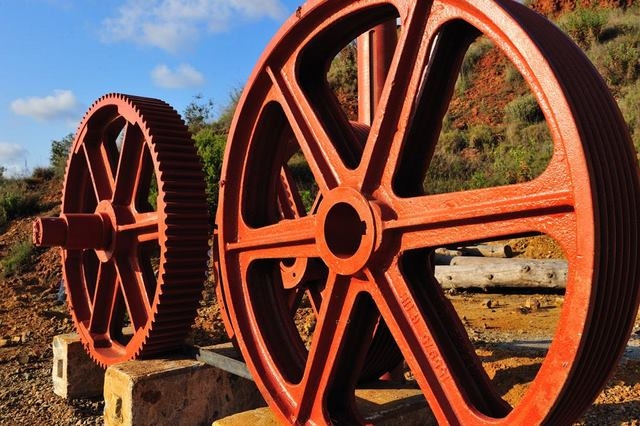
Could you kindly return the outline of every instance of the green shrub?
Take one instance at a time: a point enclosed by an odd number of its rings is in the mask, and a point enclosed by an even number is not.
[[[489,183],[489,180],[486,174],[488,170],[476,170],[471,177],[469,185],[470,189],[478,189],[485,188],[491,186]]]
[[[55,176],[55,172],[53,168],[51,167],[38,167],[33,170],[32,174],[32,178],[37,180],[46,181],[50,180]]]
[[[297,152],[291,157],[287,163],[287,166],[292,176],[306,211],[309,212],[315,201],[318,192],[318,188],[315,179],[307,162],[301,152]]]
[[[317,185],[314,185],[314,188],[309,189],[305,189],[299,190],[299,192],[301,199],[306,211],[310,212],[316,199],[317,194],[318,190]]]
[[[468,146],[467,133],[457,129],[453,129],[448,131],[442,132],[439,138],[438,145],[438,149],[445,152],[452,153],[459,152]]]
[[[207,198],[211,214],[214,214],[217,207],[219,182],[226,141],[226,135],[216,134],[210,125],[200,130],[193,138],[198,153],[202,161]]]
[[[629,25],[607,25],[600,34],[599,40],[601,43],[605,43],[636,30],[633,26]]]
[[[528,94],[515,99],[505,106],[505,119],[506,123],[514,123],[533,124],[544,120],[544,116],[540,108],[534,95],[532,94]]]
[[[29,241],[22,241],[12,246],[8,254],[1,262],[2,268],[2,274],[4,277],[13,275],[27,268],[33,260],[34,248],[33,244]]]
[[[520,183],[529,181],[536,176],[532,171],[530,165],[531,157],[538,154],[530,151],[525,147],[518,145],[509,145],[501,147],[494,163],[494,169],[496,176],[496,184],[503,185]]]
[[[613,8],[609,12],[607,22],[600,33],[599,40],[602,43],[607,42],[625,34],[637,34],[640,30],[640,22],[638,19],[637,9],[634,13],[632,9]]]
[[[436,194],[460,191],[478,187],[478,175],[481,171],[483,164],[481,155],[461,155],[465,153],[458,153],[454,154],[439,151],[434,154],[423,185],[425,193],[430,194]],[[477,154],[477,150],[469,149],[464,152],[471,151]]]
[[[7,222],[8,222],[7,215],[6,211],[3,206],[0,205],[0,233],[4,232]]]
[[[607,43],[604,47],[603,52],[601,57],[596,59],[598,67],[609,84],[615,86],[630,84],[634,83],[640,76],[640,33],[633,36],[625,36],[618,39],[614,42]]]
[[[23,179],[9,178],[0,181],[0,232],[4,232],[6,227],[9,222],[15,219],[36,214],[42,211],[42,205],[40,201],[40,195],[36,190],[42,181],[40,179],[28,178]]]
[[[505,143],[497,147],[491,155],[494,159],[493,168],[495,175],[496,183],[503,185],[523,182],[531,180],[540,175],[546,168],[553,153],[553,146],[550,133],[546,121],[531,125],[510,125],[507,130]]]
[[[4,191],[0,192],[0,206],[4,209],[6,216],[6,220],[12,220],[21,217],[29,216],[38,213],[41,209],[39,197],[37,194],[31,193],[24,190],[17,190],[11,189],[5,192]]]
[[[584,49],[588,48],[593,43],[598,41],[603,28],[608,20],[607,12],[601,9],[589,8],[579,8],[566,14],[560,19],[559,24],[560,28],[564,30],[578,45]]]
[[[468,131],[468,138],[469,146],[473,148],[481,149],[486,146],[491,146],[494,142],[494,133],[491,127],[485,124],[481,124],[470,127]]]
[[[633,85],[626,88],[624,95],[621,100],[620,103],[621,110],[629,129],[636,151],[637,157],[640,152],[640,80]]]
[[[154,174],[154,178],[151,179],[149,187],[149,191],[147,196],[146,201],[149,205],[146,207],[151,207],[152,210],[155,211],[157,210],[158,187],[157,179],[155,177],[155,172]]]
[[[521,87],[524,83],[524,79],[522,75],[510,61],[506,66],[504,74],[505,82],[509,84],[512,88],[517,88]]]

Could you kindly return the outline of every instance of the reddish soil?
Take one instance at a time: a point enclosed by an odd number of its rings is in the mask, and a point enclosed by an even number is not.
[[[480,58],[476,67],[472,82],[469,88],[464,92],[464,96],[454,96],[449,107],[449,115],[453,121],[453,128],[465,128],[481,124],[491,126],[503,124],[504,107],[521,93],[514,92],[512,87],[505,83],[505,73],[508,62],[505,56],[496,49],[491,49]]]

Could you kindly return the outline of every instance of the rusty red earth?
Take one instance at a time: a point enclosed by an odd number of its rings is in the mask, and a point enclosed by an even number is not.
[[[219,265],[228,324],[263,395],[282,421],[294,424],[363,423],[355,404],[355,390],[380,323],[390,331],[389,348],[398,346],[439,422],[446,424],[567,424],[578,417],[595,398],[621,354],[632,327],[639,301],[640,271],[638,264],[640,181],[629,135],[616,105],[603,82],[581,51],[549,21],[521,4],[508,0],[365,1],[318,0],[305,3],[274,37],[254,71],[240,101],[229,137],[221,180],[220,202],[217,214]],[[433,248],[537,234],[548,234],[561,245],[570,266],[563,312],[549,352],[523,400],[514,408],[504,401],[488,378],[453,307],[434,278],[429,262]],[[427,196],[422,185],[467,47],[481,34],[493,41],[525,79],[543,111],[553,139],[553,155],[544,173],[527,183]],[[370,114],[360,113],[361,124],[349,121],[326,82],[326,70],[340,48],[380,24],[398,20],[400,30],[386,79]],[[315,306],[316,324],[312,342],[306,346],[294,326],[291,300],[302,293],[322,296]],[[318,185],[312,208],[302,208],[301,200],[308,192],[286,176],[304,162]],[[294,210],[283,207],[285,198],[293,199]]]
[[[96,101],[85,115],[72,145],[64,182],[63,197],[60,218],[39,218],[34,224],[34,242],[39,245],[61,247],[64,279],[68,303],[77,332],[91,357],[104,366],[136,358],[155,355],[180,347],[195,316],[206,270],[209,228],[203,176],[200,163],[189,133],[179,114],[164,102],[153,99],[110,93]]]

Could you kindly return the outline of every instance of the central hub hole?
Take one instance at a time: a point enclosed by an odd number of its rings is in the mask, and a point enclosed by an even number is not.
[[[366,225],[361,219],[356,209],[346,203],[338,203],[331,207],[327,215],[324,227],[325,238],[329,249],[336,257],[345,259],[351,257],[356,253],[360,246],[362,238],[366,231]]]

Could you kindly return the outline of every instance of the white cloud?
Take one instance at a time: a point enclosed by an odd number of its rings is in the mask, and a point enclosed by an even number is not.
[[[11,108],[14,113],[35,118],[39,120],[52,120],[77,118],[79,111],[80,105],[72,91],[68,90],[56,90],[53,95],[42,97],[35,97],[21,98],[14,100],[11,104]]]
[[[194,87],[204,84],[205,79],[202,74],[191,66],[186,64],[182,64],[177,69],[173,70],[165,65],[160,65],[153,69],[152,74],[152,78],[155,84],[161,87],[172,89]]]
[[[26,154],[26,150],[20,145],[13,143],[0,142],[0,163],[9,163],[17,161],[23,159]]]
[[[24,163],[27,152],[23,146],[13,143],[0,142],[0,169],[4,169],[3,176],[17,176],[24,172]]]
[[[129,41],[144,45],[151,45],[175,53],[195,42],[203,32],[221,32],[227,30],[232,22],[240,20],[256,20],[264,18],[279,20],[285,18],[285,8],[281,0],[127,0],[118,10],[117,16],[103,20],[102,39],[107,42]]]

